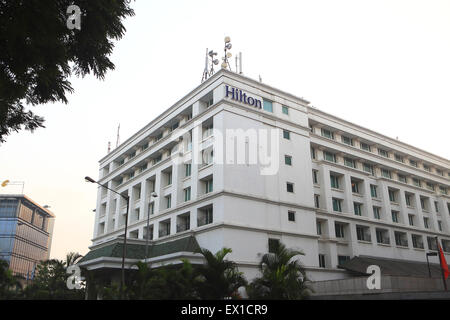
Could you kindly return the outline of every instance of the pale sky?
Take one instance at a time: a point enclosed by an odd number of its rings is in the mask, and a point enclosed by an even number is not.
[[[308,100],[317,108],[354,123],[449,159],[450,81],[450,1],[425,0],[353,1],[340,0],[288,1],[152,1],[142,0],[131,3],[137,14],[125,21],[127,32],[117,44],[111,58],[117,69],[108,73],[104,82],[91,77],[71,79],[75,92],[68,96],[69,104],[47,104],[32,109],[46,118],[46,128],[32,133],[23,131],[8,137],[6,143],[0,145],[0,180],[25,181],[25,195],[42,205],[49,204],[56,217],[51,258],[63,258],[69,250],[87,254],[93,234],[97,186],[84,182],[84,176],[98,177],[98,162],[107,152],[108,140],[115,146],[117,126],[120,122],[120,141],[125,140],[201,83],[206,48],[223,53],[223,37],[231,36],[232,54],[243,53],[243,74],[256,80],[260,74],[263,82]],[[0,193],[21,193],[21,187],[11,186],[0,189]]]

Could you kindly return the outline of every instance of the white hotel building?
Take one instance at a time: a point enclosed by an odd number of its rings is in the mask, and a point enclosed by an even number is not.
[[[141,259],[147,233],[153,250],[148,260],[155,265],[179,261],[182,256],[198,263],[202,261],[192,248],[199,246],[214,252],[224,247],[233,248],[228,258],[236,262],[249,280],[258,274],[258,264],[262,255],[268,251],[270,241],[279,240],[290,248],[302,250],[306,255],[299,257],[312,281],[348,278],[352,273],[338,266],[355,257],[368,257],[406,262],[426,262],[425,252],[435,248],[434,237],[439,236],[448,261],[450,257],[450,161],[328,114],[310,106],[308,101],[230,71],[221,70],[200,85],[110,153],[100,160],[99,182],[130,197],[128,232],[129,252],[127,264]],[[90,270],[121,267],[121,252],[119,246],[123,239],[117,238],[124,232],[126,203],[124,199],[104,188],[99,188],[92,248],[80,264]],[[242,129],[248,136],[241,139],[245,157],[244,163],[229,161],[215,143],[225,137],[225,147],[234,139],[226,134],[227,129]],[[269,147],[273,158],[251,162],[251,154],[256,132],[259,143],[276,134]],[[269,133],[266,139],[259,132]],[[146,230],[148,214],[150,229]],[[238,92],[246,96],[242,101]],[[429,258],[436,264],[436,257]]]

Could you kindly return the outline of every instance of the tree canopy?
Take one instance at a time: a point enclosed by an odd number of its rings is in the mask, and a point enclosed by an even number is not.
[[[14,1],[0,0],[0,143],[5,141],[6,137],[14,131],[17,132],[23,128],[32,131],[37,128],[44,127],[44,118],[27,109],[27,107],[50,102],[58,102],[69,103],[66,94],[74,91],[69,79],[72,74],[83,77],[91,73],[99,79],[104,79],[107,72],[116,68],[109,58],[114,48],[114,40],[120,40],[126,31],[121,21],[127,17],[135,15],[127,0],[18,0]],[[70,16],[67,12],[69,5],[77,5],[81,11],[81,29],[68,29],[67,22]]]

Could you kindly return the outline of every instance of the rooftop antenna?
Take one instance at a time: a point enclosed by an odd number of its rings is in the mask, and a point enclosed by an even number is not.
[[[236,73],[242,74],[242,52],[239,52],[238,56],[235,57]]]
[[[119,136],[120,128],[120,123],[119,123],[117,131],[117,136],[116,145],[116,149],[119,145],[120,141],[120,134]]]
[[[212,50],[208,51],[208,47],[206,50],[205,63],[205,67],[202,78],[202,82],[204,81],[214,74],[214,65],[217,65],[219,62],[220,61],[214,57],[218,54]],[[211,59],[211,67],[208,71],[209,65],[209,59]]]
[[[224,40],[225,44],[224,49],[224,57],[222,58],[223,62],[222,62],[221,66],[223,69],[227,69],[228,68],[231,72],[231,67],[229,61],[229,57],[230,59],[232,55],[229,51],[232,47],[231,41],[230,37],[226,36]]]
[[[262,79],[260,74],[259,77],[259,82],[262,82]]]
[[[111,143],[109,140],[108,145],[108,153],[110,153],[111,149]]]

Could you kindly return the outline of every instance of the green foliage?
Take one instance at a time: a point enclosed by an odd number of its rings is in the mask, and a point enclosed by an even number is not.
[[[39,127],[44,127],[44,119],[25,108],[24,103],[32,106],[49,102],[69,102],[65,94],[74,92],[68,77],[74,74],[82,77],[91,73],[99,79],[104,79],[107,71],[115,68],[109,58],[114,48],[114,40],[120,40],[126,31],[121,21],[134,13],[127,0],[42,0],[10,1],[0,0],[0,144],[13,131],[19,131],[22,127],[32,131]],[[78,5],[82,11],[81,22],[81,30],[68,30],[66,23],[68,18],[67,7],[73,4]]]
[[[281,242],[276,242],[273,247],[274,252],[265,254],[262,258],[260,265],[261,277],[254,279],[246,289],[250,299],[285,299],[294,300],[307,298],[312,290],[307,285],[308,280],[304,270],[299,261],[293,258],[298,255],[304,255],[299,251],[288,249]]]
[[[227,254],[233,251],[229,248],[223,248],[214,255],[208,249],[201,249],[201,252],[207,263],[199,266],[197,272],[199,281],[197,283],[197,288],[200,298],[205,299],[212,299],[239,298],[238,292],[238,288],[247,284],[247,283],[241,272],[239,272],[235,263],[224,259]]]
[[[66,273],[66,262],[55,259],[43,261],[37,265],[35,278],[33,280],[32,284],[26,287],[23,293],[23,297],[26,299],[39,299],[62,300],[60,299],[69,300],[84,299],[84,289],[76,289],[70,290],[67,286],[67,280],[70,275]]]
[[[7,261],[0,259],[0,300],[12,299],[17,297],[19,295],[21,288],[20,282],[19,282],[18,278],[14,277],[11,270],[10,271]]]

